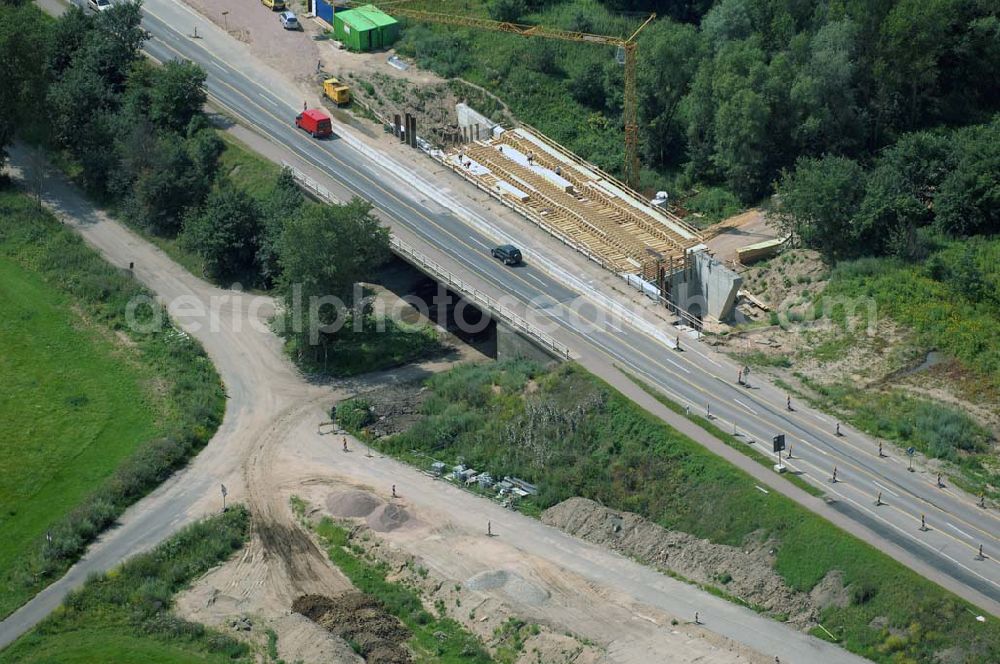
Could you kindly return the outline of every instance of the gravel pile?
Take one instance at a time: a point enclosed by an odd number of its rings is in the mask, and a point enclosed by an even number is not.
[[[369,513],[366,520],[369,527],[376,532],[389,532],[398,529],[410,521],[410,514],[402,507],[392,503],[388,503],[379,506]]]
[[[332,493],[327,497],[326,506],[331,515],[338,517],[351,518],[366,517],[383,504],[382,500],[370,493],[359,490],[345,490]]]
[[[515,573],[503,569],[484,571],[469,578],[463,585],[467,589],[477,591],[502,590],[513,601],[528,605],[538,605],[548,600],[550,596],[549,592]]]

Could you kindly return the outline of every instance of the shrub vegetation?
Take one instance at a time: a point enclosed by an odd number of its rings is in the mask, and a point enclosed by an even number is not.
[[[199,576],[226,559],[244,545],[249,532],[250,515],[242,506],[233,506],[223,514],[192,524],[148,553],[136,555],[108,574],[92,576],[83,587],[69,594],[61,610],[54,613],[0,654],[0,664],[96,662],[178,664],[193,662],[220,664],[227,662],[249,663],[255,660],[246,643],[178,617],[170,611],[174,595]]]

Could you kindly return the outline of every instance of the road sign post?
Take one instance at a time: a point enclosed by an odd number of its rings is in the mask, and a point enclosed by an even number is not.
[[[785,448],[785,434],[777,434],[772,439],[773,450],[777,455],[777,464],[772,468],[779,473],[784,473],[786,469],[781,460],[781,453]]]

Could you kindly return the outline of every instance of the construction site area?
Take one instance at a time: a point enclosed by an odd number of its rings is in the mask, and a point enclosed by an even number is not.
[[[666,210],[652,205],[624,184],[535,131],[522,126],[507,130],[494,125],[485,138],[450,148],[442,158],[455,172],[490,193],[534,223],[608,269],[623,275],[634,275],[659,286],[671,274],[684,265],[687,253],[703,246],[698,231]]]

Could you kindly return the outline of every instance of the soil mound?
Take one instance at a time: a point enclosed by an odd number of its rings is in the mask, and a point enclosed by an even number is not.
[[[292,603],[292,610],[305,616],[336,635],[357,646],[365,660],[371,664],[410,664],[413,660],[403,644],[411,635],[409,630],[396,618],[385,611],[380,602],[371,596],[355,591],[350,591],[332,598],[321,595],[305,595],[298,598]]]
[[[383,503],[380,499],[370,493],[359,490],[345,490],[331,493],[326,500],[326,506],[331,515],[338,517],[351,518],[366,517]]]
[[[549,592],[515,573],[504,570],[489,570],[477,574],[471,577],[463,584],[465,588],[477,591],[483,591],[500,589],[514,601],[529,605],[537,605],[546,601],[551,596]]]
[[[828,602],[830,596],[836,594],[837,579],[829,579],[830,584],[818,598],[789,588],[773,568],[772,546],[770,542],[748,540],[742,548],[712,543],[683,532],[668,530],[637,514],[612,510],[585,498],[571,498],[548,509],[542,515],[542,521],[584,539],[623,553],[653,566],[669,570],[696,582],[717,587],[773,615],[788,615],[788,621],[802,627],[812,626],[818,614],[820,601]]]
[[[408,512],[402,507],[395,504],[390,503],[381,505],[369,513],[366,520],[370,528],[377,532],[389,532],[397,529],[409,522],[411,518]]]

